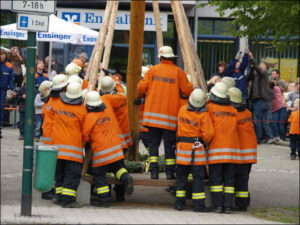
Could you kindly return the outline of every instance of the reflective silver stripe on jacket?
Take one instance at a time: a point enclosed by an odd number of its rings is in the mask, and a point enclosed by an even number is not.
[[[131,136],[131,133],[127,133],[123,134],[119,134],[119,137],[123,138]]]
[[[106,149],[102,150],[98,152],[96,152],[92,155],[95,157],[103,155],[118,149],[120,149],[123,147],[120,145],[119,145]]]
[[[211,149],[208,150],[208,154],[217,153],[226,153],[224,152],[233,153],[240,153],[240,150],[239,149],[225,148],[221,148],[217,149],[213,149],[209,150]]]
[[[67,152],[59,151],[58,154],[58,156],[71,157],[81,159],[83,159],[83,156],[81,155],[69,152]]]
[[[59,148],[72,150],[75,151],[79,151],[81,154],[83,151],[83,149],[79,147],[67,145],[54,145],[57,146]]]
[[[177,117],[167,115],[163,114],[148,112],[144,112],[144,116],[150,116],[159,118],[172,120],[177,121]]]
[[[152,119],[144,119],[144,122],[147,123],[151,123],[155,124],[162,125],[175,128],[177,127],[177,124],[169,123],[171,122],[160,121]]]
[[[105,162],[111,160],[115,158],[123,155],[123,152],[121,151],[119,152],[118,152],[114,154],[100,159],[94,160],[93,159],[93,164],[96,164]]]
[[[179,156],[178,157],[177,155],[176,160],[181,161],[188,162],[189,164],[192,160],[192,158],[187,158]],[[204,157],[200,158],[194,158],[194,162],[205,162],[206,160],[206,158]]]
[[[48,142],[52,141],[52,138],[43,136],[41,137],[41,141],[50,141]]]
[[[241,154],[246,153],[257,153],[257,150],[255,149],[241,149],[240,152]]]
[[[226,159],[231,160],[229,159],[234,160],[241,160],[241,157],[239,156],[225,155],[223,156],[209,156],[208,159],[209,161],[214,160],[228,160]]]
[[[177,153],[184,155],[188,155],[186,156],[192,155],[192,150],[188,150],[184,151],[184,150],[177,149],[177,151],[176,149]],[[197,150],[196,152],[195,150],[195,155],[205,155],[205,153],[204,148],[202,151]]]

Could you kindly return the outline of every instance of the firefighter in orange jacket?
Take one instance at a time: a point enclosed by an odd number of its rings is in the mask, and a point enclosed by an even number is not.
[[[237,127],[239,136],[240,150],[241,164],[236,164],[235,189],[235,199],[236,209],[240,211],[247,211],[247,207],[250,203],[248,188],[249,177],[252,165],[252,164],[257,162],[257,140],[252,119],[252,113],[246,108],[246,104],[242,98],[242,94],[241,90],[235,87],[233,87],[228,90],[228,94],[230,97],[230,101],[233,107],[237,108],[237,116],[238,120]]]
[[[43,117],[43,121],[42,128],[43,134],[42,141],[43,139],[43,144],[51,144],[52,140],[53,124],[54,122],[55,108],[57,104],[60,100],[60,93],[65,91],[67,84],[67,78],[64,74],[59,74],[54,77],[52,82],[52,86],[50,94],[49,101],[43,107],[42,113]]]
[[[122,93],[116,92],[116,84],[114,80],[109,76],[106,76],[102,78],[101,83],[101,88],[100,93],[103,99],[104,98],[106,102],[107,100],[112,108],[119,125],[120,131],[120,138],[123,139],[122,144],[123,148],[127,149],[127,148],[133,144],[131,137],[130,127],[128,113],[127,100],[126,96]]]
[[[78,208],[83,206],[76,202],[77,190],[80,182],[83,160],[83,145],[82,134],[83,120],[87,112],[83,104],[82,92],[81,85],[76,82],[68,84],[67,91],[60,94],[60,100],[55,109],[55,113],[52,137],[52,144],[58,147],[59,150],[57,158],[57,164],[55,178],[55,182],[57,197],[57,203],[62,205],[65,208]]]
[[[138,97],[142,99],[145,95],[145,108],[142,125],[149,128],[150,145],[149,146],[151,179],[159,179],[158,162],[158,149],[163,138],[164,140],[166,171],[167,179],[174,179],[175,165],[175,152],[176,140],[177,118],[180,105],[179,101],[180,97],[180,93],[188,97],[193,90],[193,85],[189,83],[186,74],[178,67],[177,67],[173,61],[176,56],[175,56],[171,47],[167,46],[164,46],[159,49],[158,57],[160,58],[160,64],[152,67],[150,69],[145,75],[144,79],[139,82],[138,87]]]
[[[106,106],[101,101],[99,93],[95,91],[87,92],[86,99],[86,108],[88,113],[85,117],[83,125],[83,138],[84,142],[91,142],[93,157],[92,164],[95,183],[97,190],[97,196],[99,197],[99,201],[94,205],[102,207],[109,207],[109,188],[106,179],[106,173],[111,171],[115,174],[116,178],[125,184],[125,190],[128,195],[132,194],[133,190],[133,179],[124,167],[124,157],[121,143],[116,130],[114,129],[114,125],[110,116],[106,110]]]
[[[205,94],[201,89],[196,89],[190,94],[188,105],[181,106],[178,116],[178,121],[176,161],[177,166],[176,171],[176,196],[175,209],[180,211],[184,209],[185,205],[185,196],[186,192],[185,187],[190,171],[193,176],[192,199],[195,212],[207,212],[205,205],[205,199],[204,182],[206,158],[205,148],[204,145],[210,142],[214,134],[213,124],[205,106],[206,103]]]
[[[220,213],[224,212],[226,213],[230,213],[232,209],[233,203],[235,180],[235,164],[240,162],[240,153],[239,138],[237,128],[237,110],[231,106],[227,94],[227,86],[221,82],[218,82],[211,90],[210,97],[210,101],[207,105],[207,108],[213,123],[215,134],[209,145],[208,150],[209,178],[210,186],[210,190],[212,198],[212,203],[214,207],[214,211]]]

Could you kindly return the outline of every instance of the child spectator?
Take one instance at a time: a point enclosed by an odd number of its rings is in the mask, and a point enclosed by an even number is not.
[[[299,85],[300,80],[298,77],[297,80],[295,84],[295,88],[293,92],[290,93],[287,98],[287,102],[291,101],[290,102],[290,104],[291,104],[289,108],[291,111],[295,111],[294,105],[295,107],[294,103],[297,98],[299,98],[300,83]]]
[[[290,121],[290,132],[289,130],[290,138],[291,157],[291,160],[295,160],[297,155],[296,152],[298,152],[298,158],[300,157],[299,146],[300,131],[299,130],[299,98],[297,98],[294,103],[294,110],[291,114],[288,120],[289,123]]]
[[[48,78],[48,75],[45,73],[43,73],[44,69],[45,66],[43,61],[41,60],[37,60],[36,65],[35,81],[36,93],[38,93],[38,89],[41,83],[46,80],[50,80]]]
[[[38,93],[35,98],[35,104],[34,102],[35,108],[35,124],[34,137],[34,141],[37,142],[38,142],[41,135],[41,130],[43,119],[42,114],[42,110],[44,103],[41,99],[41,97],[40,93]]]
[[[285,123],[282,121],[286,121],[287,117],[287,110],[285,106],[281,89],[278,85],[277,81],[270,81],[270,87],[272,88],[273,85],[274,96],[272,102],[272,117],[274,122],[271,123],[274,139],[276,141],[282,140],[285,141],[286,137],[285,127]]]
[[[17,102],[19,110],[20,119],[19,124],[19,131],[20,133],[19,140],[23,140],[24,138],[24,130],[25,112],[25,105],[26,93],[25,95],[26,89],[26,76],[24,76],[24,78],[22,86],[18,89],[16,99],[17,97]]]

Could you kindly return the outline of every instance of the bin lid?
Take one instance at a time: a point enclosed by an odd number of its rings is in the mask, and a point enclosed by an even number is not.
[[[58,147],[53,145],[39,144],[36,146],[36,149],[39,151],[58,151]]]

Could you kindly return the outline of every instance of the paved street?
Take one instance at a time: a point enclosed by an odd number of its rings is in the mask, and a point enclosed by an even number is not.
[[[1,141],[1,223],[17,223],[21,224],[32,223],[65,223],[69,224],[74,223],[78,224],[82,223],[86,224],[133,223],[201,223],[206,224],[211,223],[242,224],[240,223],[253,224],[271,223],[270,222],[252,217],[244,213],[235,213],[231,215],[217,214],[211,213],[199,214],[192,212],[190,208],[192,202],[188,201],[188,209],[182,212],[178,212],[173,209],[174,198],[170,194],[166,192],[164,187],[136,187],[133,195],[127,198],[127,202],[123,203],[118,203],[112,202],[111,208],[107,209],[99,209],[91,206],[87,206],[82,209],[62,209],[54,204],[50,201],[41,200],[39,192],[33,190],[33,216],[30,218],[20,217],[21,181],[23,142],[18,140],[18,131],[10,128],[4,128],[3,133],[4,138]],[[253,166],[250,183],[251,203],[251,208],[279,207],[299,206],[299,160],[290,161],[289,156],[289,148],[280,146],[270,145],[260,145],[258,151],[258,164]]]

